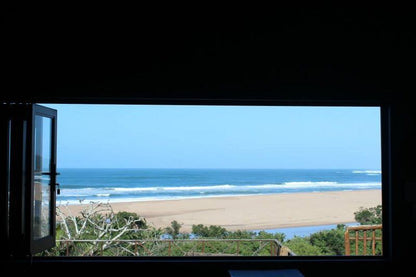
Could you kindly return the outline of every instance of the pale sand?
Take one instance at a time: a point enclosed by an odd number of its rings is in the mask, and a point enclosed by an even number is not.
[[[361,207],[373,207],[381,204],[381,190],[362,190],[358,191],[319,192],[305,193],[293,193],[266,195],[201,198],[178,200],[148,201],[117,203],[111,203],[114,211],[125,211],[134,212],[146,218],[147,222],[156,227],[164,228],[170,225],[171,221],[175,220],[182,224],[181,231],[190,232],[193,224],[220,225],[230,230],[247,230],[270,229],[286,227],[307,226],[347,223],[355,222],[354,213]],[[70,205],[70,210],[75,213],[81,209],[81,205]]]

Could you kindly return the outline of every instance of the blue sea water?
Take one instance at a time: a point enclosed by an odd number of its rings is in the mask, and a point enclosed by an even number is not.
[[[59,170],[58,182],[61,186],[61,194],[57,197],[58,203],[65,203],[74,204],[80,202],[98,201],[121,202],[211,197],[284,193],[339,191],[381,189],[381,171],[364,169],[329,169],[325,170],[319,169],[73,169],[65,168]]]
[[[337,228],[337,224],[330,224],[326,225],[305,226],[297,227],[290,227],[273,229],[259,230],[254,230],[255,232],[264,231],[268,233],[274,234],[277,233],[281,233],[285,234],[285,239],[287,240],[292,239],[296,236],[299,237],[303,237],[310,236],[311,234],[327,230],[335,229]],[[349,226],[357,226],[360,224],[356,222],[352,222],[350,223],[344,223],[344,225]]]

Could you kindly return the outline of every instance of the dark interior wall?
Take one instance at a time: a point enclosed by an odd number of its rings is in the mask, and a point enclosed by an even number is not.
[[[260,101],[266,99],[299,104],[352,103],[386,103],[391,105],[391,144],[392,189],[391,194],[393,264],[374,265],[363,264],[352,266],[334,263],[285,264],[280,266],[300,266],[307,275],[333,276],[335,270],[338,276],[364,276],[370,273],[383,273],[386,269],[395,270],[400,266],[412,266],[404,261],[413,255],[416,244],[414,236],[416,207],[414,167],[416,115],[411,96],[413,90],[415,33],[411,28],[411,18],[398,14],[365,13],[353,16],[339,13],[322,14],[311,12],[298,13],[296,17],[281,19],[282,12],[257,22],[235,21],[228,25],[217,24],[216,18],[195,25],[197,19],[162,21],[157,17],[127,16],[95,13],[92,20],[89,12],[83,15],[71,13],[34,13],[27,9],[8,12],[3,22],[4,54],[0,100],[15,102],[115,103],[182,102],[205,99],[209,103],[219,103],[225,99]],[[224,273],[227,266],[219,264],[183,265],[167,263],[165,268],[150,263],[141,267],[156,270],[178,271],[192,275],[196,272]],[[61,265],[69,271],[87,267],[105,272],[114,265],[108,264],[78,265]],[[47,265],[41,264],[33,267],[42,271]],[[134,270],[137,265],[122,266]],[[321,265],[327,269],[324,273]]]
[[[274,17],[264,17],[260,20],[232,20],[226,23],[213,16],[206,18],[184,18],[179,15],[165,17],[161,15],[144,17],[142,12],[135,14],[88,12],[33,12],[29,9],[8,14],[5,21],[5,37],[4,89],[3,99],[18,99],[22,95],[30,95],[31,100],[60,101],[64,98],[75,101],[86,101],[86,97],[98,97],[103,101],[113,97],[140,98],[158,97],[169,98],[231,98],[326,99],[389,99],[400,95],[412,73],[402,70],[404,65],[410,69],[414,56],[414,36],[406,16],[373,13],[351,14],[336,12],[297,12],[293,17],[283,16],[286,11],[277,11]]]
[[[413,234],[416,229],[416,187],[415,164],[416,150],[416,110],[410,100],[407,104],[397,105],[392,111],[391,133],[392,147],[392,176],[391,180],[393,190],[391,194],[392,206],[391,204],[393,235],[393,243],[392,248],[396,261],[404,261],[410,265],[409,261],[415,256],[414,251],[416,244],[416,240]]]

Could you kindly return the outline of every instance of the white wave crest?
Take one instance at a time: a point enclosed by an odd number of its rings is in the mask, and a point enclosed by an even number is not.
[[[160,188],[156,187],[143,187],[127,188],[121,188],[115,187],[117,188],[111,188],[111,190],[122,192],[127,192],[132,191],[130,192],[139,191],[156,191]]]
[[[74,188],[61,188],[61,191],[60,196],[69,197],[83,197],[90,196],[97,193],[97,191],[92,188],[72,189]]]
[[[95,195],[98,197],[108,197],[112,194],[106,193],[99,193]]]
[[[303,192],[337,190],[350,190],[373,189],[381,189],[381,182],[353,183],[341,183],[326,181],[299,181],[297,182],[288,182],[272,184],[246,185],[233,185],[229,184],[201,186],[151,187],[138,187],[128,188],[124,187],[102,188],[65,189],[61,189],[61,194],[58,198],[62,200],[66,198],[93,199],[97,197],[109,197],[111,194],[111,198],[137,197],[136,200],[143,198],[149,199],[153,197],[157,199],[165,197],[187,197],[193,195],[198,195],[205,196],[226,194],[227,195],[250,194],[261,194],[287,192]]]
[[[310,187],[331,186],[333,186],[339,184],[336,182],[325,181],[313,182],[309,181],[306,181],[302,182],[286,182],[282,184],[288,187],[295,187],[299,188]]]
[[[356,170],[352,171],[352,173],[357,174],[381,174],[381,170]]]
[[[188,186],[166,187],[159,187],[137,188],[113,188],[114,191],[127,193],[129,192],[152,191],[160,192],[167,191],[165,192],[176,191],[201,191],[205,192],[210,191],[238,191],[259,190],[263,189],[264,190],[300,189],[304,188],[309,189],[349,187],[363,188],[370,187],[368,188],[377,187],[382,184],[376,182],[372,183],[341,183],[326,181],[320,181],[316,182],[308,181],[301,181],[299,182],[289,182],[273,184],[249,185],[234,185],[226,184],[222,185],[202,186]]]
[[[223,190],[232,189],[237,187],[239,186],[225,184],[227,185],[223,185],[205,186],[192,186],[188,187],[184,186],[176,187],[166,187],[162,188],[163,190],[170,191],[183,191],[202,190]]]
[[[263,188],[268,189],[285,190],[308,189],[307,192],[311,189],[317,190],[322,189],[340,189],[344,188],[361,189],[369,188],[367,189],[375,188],[375,189],[380,187],[381,183],[374,182],[372,183],[341,183],[325,181],[317,182],[306,181],[304,182],[286,182],[282,184],[269,184],[254,186],[246,186],[252,188]]]

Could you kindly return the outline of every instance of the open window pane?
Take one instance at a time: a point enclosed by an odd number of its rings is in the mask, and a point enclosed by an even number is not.
[[[55,245],[56,223],[55,215],[56,207],[56,163],[56,124],[57,112],[53,109],[38,105],[33,105],[32,114],[31,150],[30,165],[32,169],[30,178],[31,194],[30,212],[31,218],[27,221],[30,226],[30,242],[29,253],[34,254],[49,249]]]
[[[56,160],[56,122],[57,114],[56,110],[33,104],[11,104],[2,107],[4,112],[2,120],[6,119],[7,134],[2,133],[2,169],[2,189],[7,189],[2,196],[7,206],[4,210],[9,228],[2,229],[7,231],[10,243],[8,254],[18,257],[22,257],[40,252],[54,246],[56,227],[55,213]]]
[[[52,126],[52,120],[53,119],[36,115],[35,118],[34,164],[34,191],[33,214],[33,239],[39,239],[51,235],[50,219],[52,206],[51,203],[51,148]]]

